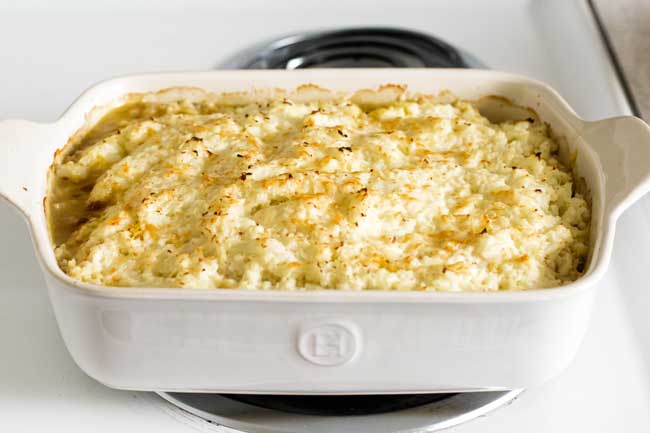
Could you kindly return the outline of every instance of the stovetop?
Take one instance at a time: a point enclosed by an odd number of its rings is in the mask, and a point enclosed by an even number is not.
[[[82,90],[98,80],[126,73],[162,70],[212,69],[243,49],[273,37],[308,30],[362,26],[398,26],[434,34],[481,58],[489,67],[528,75],[553,85],[584,118],[593,119],[630,113],[630,109],[585,1],[545,0],[501,0],[486,2],[441,0],[436,2],[349,0],[341,3],[298,0],[274,3],[273,11],[261,0],[221,3],[198,0],[177,4],[156,2],[156,15],[147,14],[145,2],[136,1],[115,5],[68,0],[55,5],[40,5],[49,15],[11,15],[9,5],[0,5],[0,37],[5,43],[0,51],[0,118],[16,117],[45,121],[55,119]],[[24,223],[13,209],[0,204],[0,243],[0,289],[5,297],[0,305],[0,340],[5,344],[0,363],[0,430],[16,432],[108,432],[120,431],[157,432],[226,431],[169,405],[155,394],[112,390],[86,377],[71,360],[59,335]],[[600,286],[590,329],[574,363],[562,375],[540,388],[528,390],[513,403],[481,419],[453,428],[458,433],[516,431],[536,433],[572,431],[641,433],[650,430],[650,322],[646,319],[650,306],[650,294],[646,289],[650,266],[650,198],[645,198],[620,218],[612,265]],[[14,6],[25,13],[31,3]],[[110,16],[96,14],[103,11],[119,12]]]

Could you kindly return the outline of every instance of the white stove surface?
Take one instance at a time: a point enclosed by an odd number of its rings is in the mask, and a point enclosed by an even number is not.
[[[582,116],[591,120],[630,112],[587,9],[582,1],[549,0],[545,1],[523,0],[480,2],[466,0],[438,2],[350,0],[341,3],[300,0],[273,3],[273,12],[262,0],[219,3],[206,0],[172,3],[135,0],[122,4],[66,0],[55,4],[33,1],[18,4],[0,3],[0,118],[23,118],[42,121],[53,121],[81,91],[97,81],[117,75],[143,71],[211,69],[228,56],[249,45],[274,36],[304,30],[363,25],[401,26],[433,33],[477,55],[492,68],[521,73],[545,81],[557,89]],[[59,335],[24,222],[14,210],[0,202],[0,294],[0,342],[4,348],[0,358],[0,431],[27,432],[224,432],[228,429],[210,424],[172,407],[154,394],[111,390],[84,375],[72,361]],[[650,432],[650,290],[650,196],[632,208],[620,219],[611,267],[600,286],[591,326],[574,363],[560,377],[541,387],[527,391],[512,404],[485,417],[452,429],[459,433],[533,432]]]

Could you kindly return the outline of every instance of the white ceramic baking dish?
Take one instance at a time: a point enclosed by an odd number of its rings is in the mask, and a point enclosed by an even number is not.
[[[616,221],[622,211],[650,189],[650,128],[638,118],[622,117],[593,122],[579,119],[563,99],[546,85],[523,77],[493,71],[437,69],[250,71],[225,71],[130,76],[103,82],[86,91],[57,122],[44,125],[15,119],[0,123],[0,145],[3,152],[3,168],[0,174],[0,194],[19,209],[28,220],[61,332],[72,357],[87,374],[110,387],[141,390],[245,393],[318,393],[322,394],[444,392],[521,388],[538,384],[559,373],[574,357],[586,328],[596,285],[608,267]],[[175,86],[195,86],[216,92],[275,87],[290,89],[310,82],[329,89],[349,91],[391,83],[406,84],[411,91],[435,93],[448,88],[462,98],[476,99],[485,95],[502,95],[523,106],[531,107],[566,141],[564,150],[576,154],[576,172],[586,180],[594,203],[590,259],[584,277],[569,285],[555,289],[489,293],[313,292],[268,292],[237,290],[144,289],[97,287],[72,280],[58,268],[49,239],[43,208],[48,166],[52,163],[53,154],[86,121],[91,108],[104,105],[127,93],[152,91]]]

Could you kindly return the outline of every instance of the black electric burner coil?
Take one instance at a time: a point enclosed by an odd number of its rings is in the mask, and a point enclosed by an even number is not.
[[[268,409],[291,413],[306,415],[334,416],[369,415],[404,410],[442,400],[451,397],[456,394],[443,394],[436,394],[362,395],[268,395],[240,394],[222,394],[222,396],[244,403]]]
[[[483,64],[471,55],[434,36],[410,30],[391,28],[354,28],[332,31],[303,33],[292,35],[254,46],[230,59],[223,67],[235,69],[272,69],[380,67],[425,68],[429,67],[448,68],[484,68]]]
[[[222,67],[237,69],[273,69],[377,67],[395,67],[418,68],[434,67],[453,68],[485,68],[483,64],[473,56],[434,36],[410,30],[391,28],[353,28],[333,31],[302,33],[284,37],[252,47],[227,61]],[[297,414],[329,416],[370,415],[404,410],[446,399],[456,394],[431,394],[355,395],[326,396],[320,395],[278,395],[222,394],[223,396],[236,401],[268,409]]]

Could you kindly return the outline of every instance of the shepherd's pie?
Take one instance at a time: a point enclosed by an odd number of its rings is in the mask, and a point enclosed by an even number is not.
[[[59,266],[70,276],[83,282],[110,286],[261,289],[265,290],[402,290],[477,291],[518,290],[560,286],[581,276],[588,251],[590,208],[569,167],[558,158],[558,144],[545,124],[537,119],[491,123],[473,103],[446,94],[434,96],[399,93],[397,97],[369,105],[347,95],[307,101],[281,93],[260,102],[223,103],[218,97],[184,98],[181,94],[162,103],[150,95],[130,95],[123,105],[106,114],[97,125],[72,138],[52,167],[47,205],[51,233]]]

